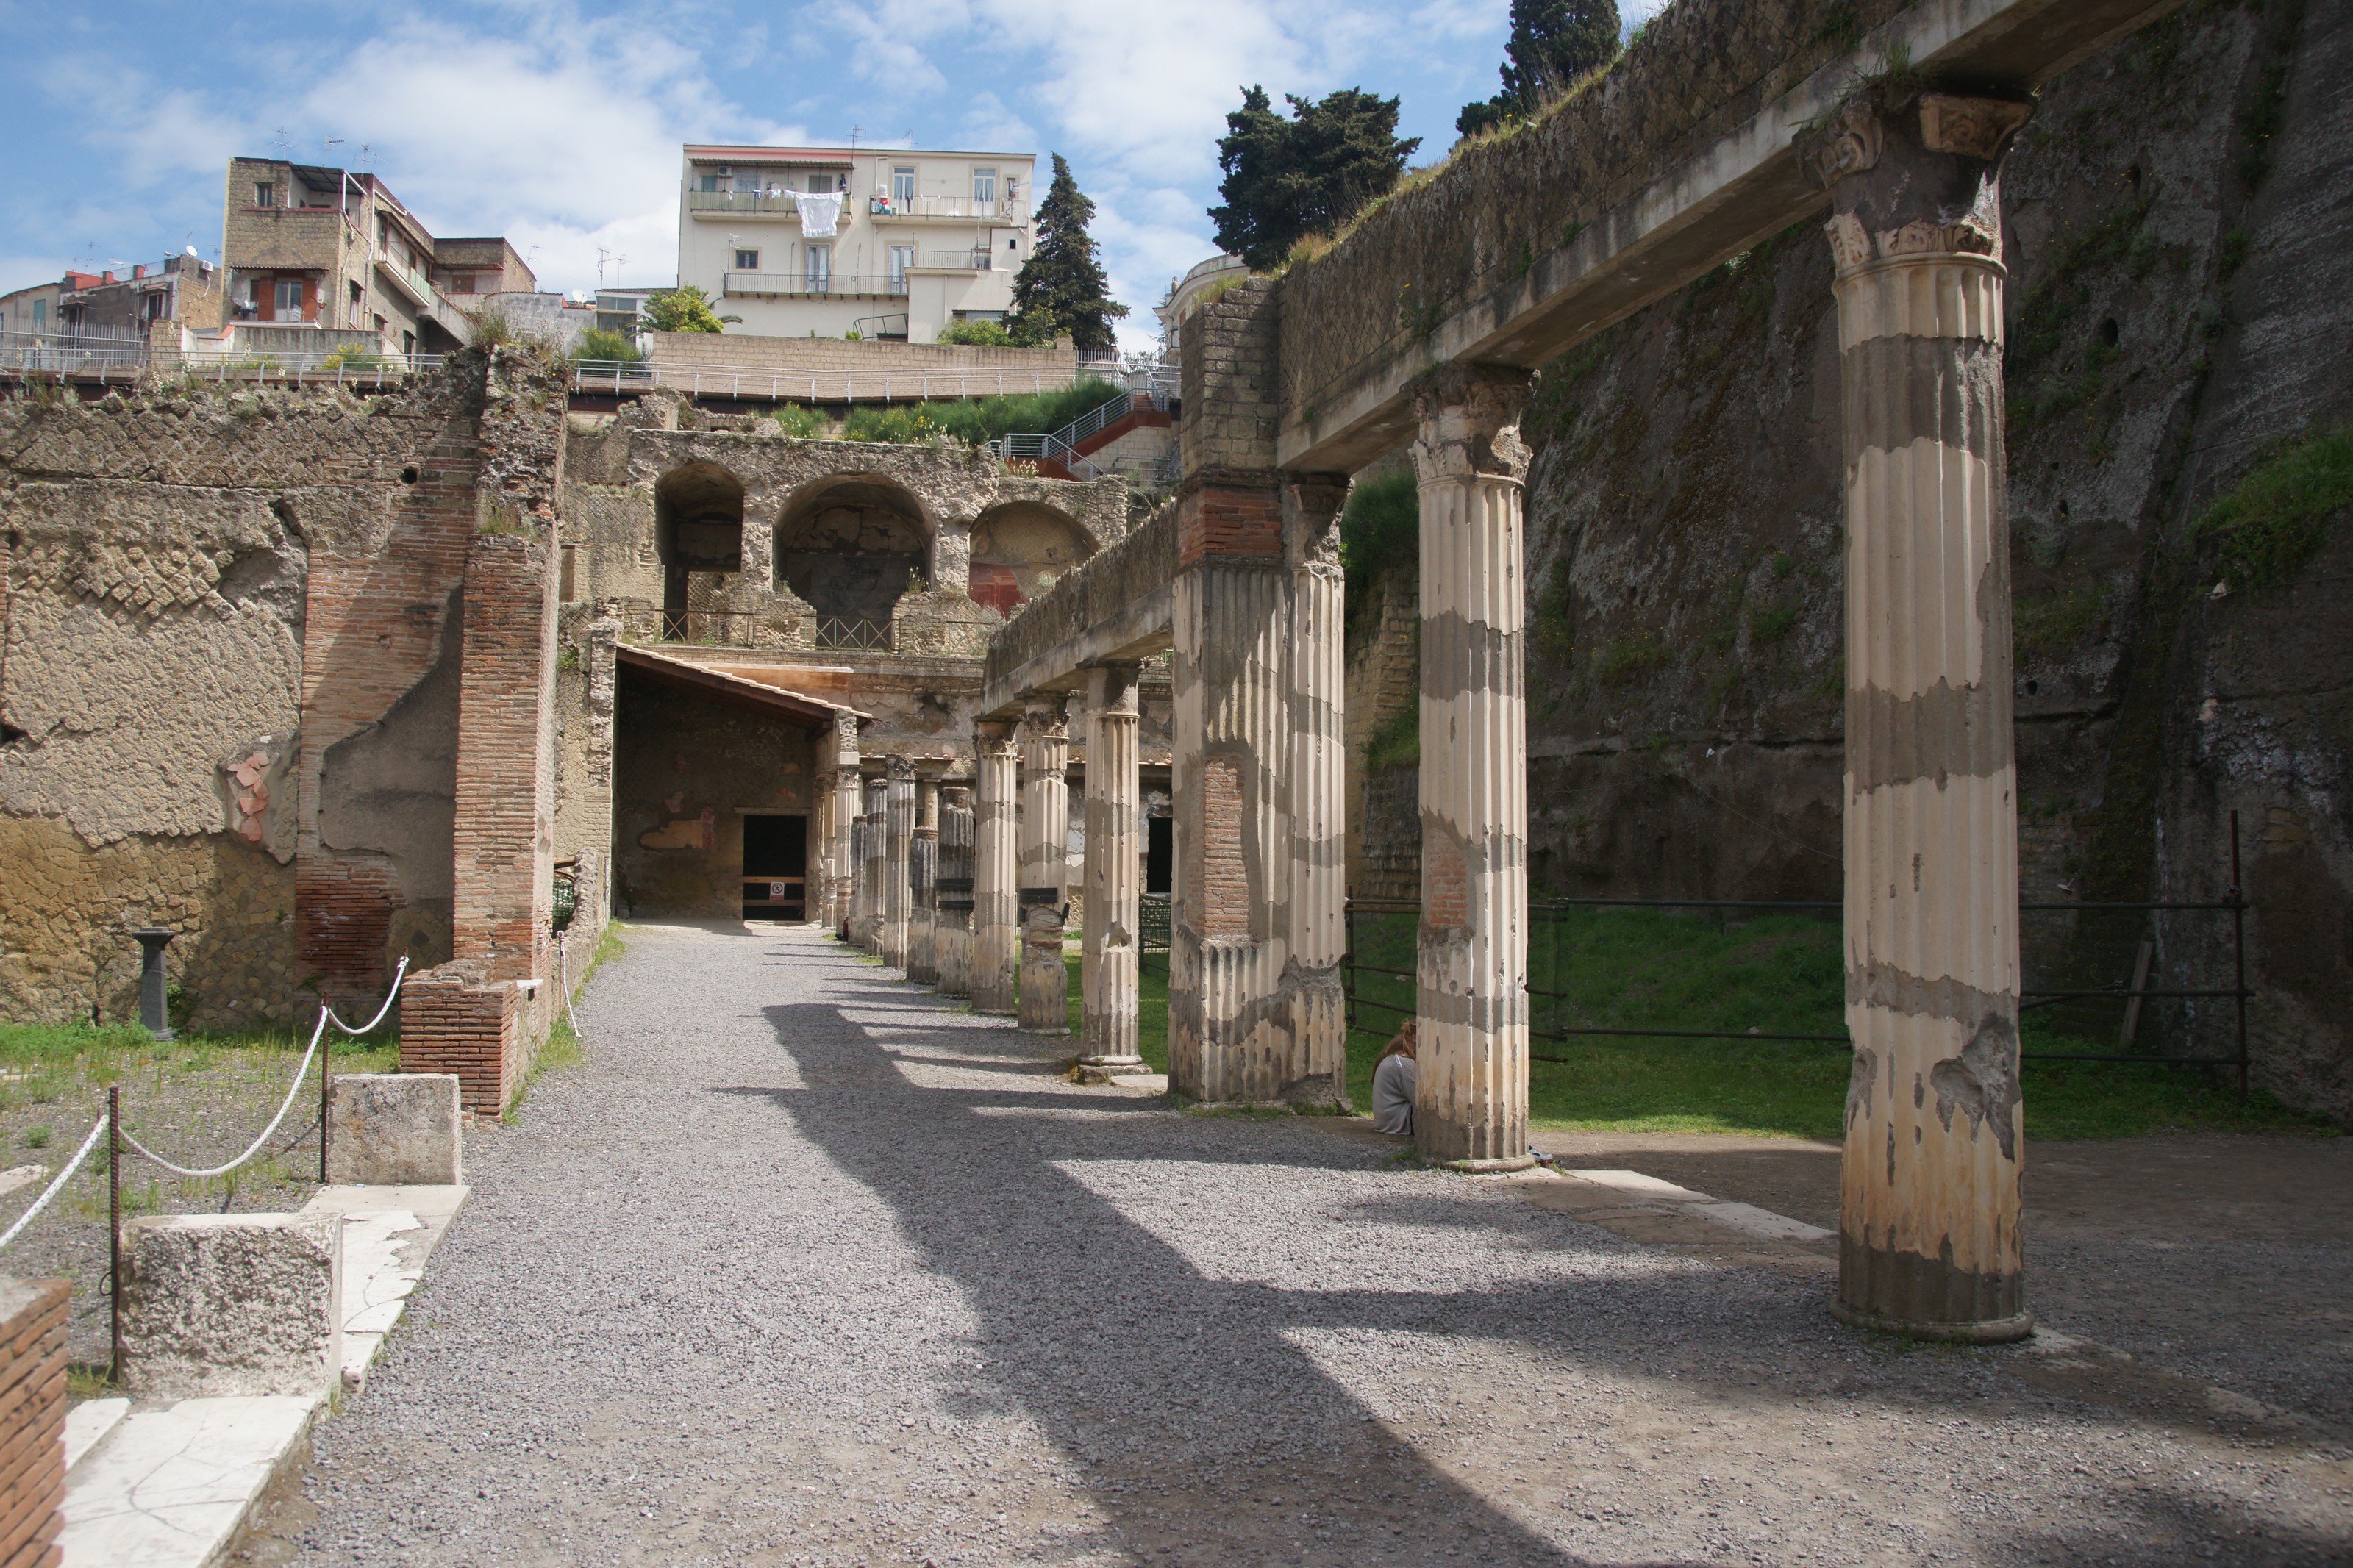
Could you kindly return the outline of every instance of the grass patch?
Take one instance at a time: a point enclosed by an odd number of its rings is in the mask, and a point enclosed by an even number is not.
[[[1398,709],[1367,739],[1365,753],[1365,767],[1369,773],[1418,764],[1419,758],[1419,713],[1418,705]]]
[[[1119,389],[1104,380],[1087,376],[1064,388],[1031,394],[899,405],[861,405],[853,409],[842,424],[841,440],[910,444],[948,438],[972,447],[1013,432],[1053,432],[1116,396]]]
[[[1531,989],[1567,993],[1565,1001],[1537,996],[1535,1026],[1716,1028],[1795,1034],[1843,1033],[1843,963],[1838,923],[1781,913],[1724,927],[1701,917],[1633,910],[1587,911],[1532,923]],[[1845,1046],[1788,1042],[1587,1037],[1577,1041],[1535,1040],[1533,1050],[1552,1058],[1531,1066],[1531,1123],[1539,1128],[1584,1131],[1725,1132],[1840,1140],[1852,1055]],[[2021,1072],[2028,1137],[2037,1140],[2123,1137],[2171,1128],[2330,1135],[2327,1122],[2289,1110],[2259,1090],[2245,1102],[2202,1070],[2140,1064],[2025,1062]],[[1349,1041],[1349,1092],[1359,1109],[1369,1106],[1372,1066],[1414,997],[1410,978],[1359,973],[1354,979],[1359,1029]],[[1363,963],[1397,971],[1414,969],[1415,916],[1356,916],[1354,955]],[[2025,1037],[2028,1050],[2089,1051],[2114,1048],[2063,1036],[2031,1016]]]
[[[1138,1050],[1150,1072],[1165,1074],[1168,1069],[1167,1030],[1168,1010],[1168,955],[1165,951],[1143,953],[1139,979]],[[1074,1044],[1082,1037],[1082,959],[1073,955],[1066,960],[1068,977],[1068,1023]]]
[[[2306,565],[2325,543],[2335,514],[2353,503],[2353,427],[2346,426],[2291,445],[2264,461],[2201,513],[2194,526],[2194,536],[2218,557],[2221,574],[2233,588],[2247,589],[2283,580]]]

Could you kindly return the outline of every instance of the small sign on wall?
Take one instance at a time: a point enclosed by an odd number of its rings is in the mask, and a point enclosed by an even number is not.
[[[773,900],[782,900],[788,897],[786,882],[773,880],[768,883],[768,898]]]

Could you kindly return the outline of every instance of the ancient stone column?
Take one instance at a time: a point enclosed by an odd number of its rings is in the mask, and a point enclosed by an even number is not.
[[[938,975],[935,937],[939,786],[944,764],[941,762],[918,763],[909,868],[911,885],[907,966],[907,979],[917,984],[934,984]]]
[[[880,952],[887,965],[902,969],[906,967],[913,899],[911,868],[915,792],[914,770],[911,760],[895,754],[887,760],[886,863],[882,868]]]
[[[1293,1061],[1284,1095],[1294,1101],[1346,1106],[1346,996],[1340,965],[1346,951],[1345,884],[1345,581],[1339,562],[1339,515],[1349,488],[1346,475],[1294,475],[1283,491],[1285,548],[1292,581],[1289,683],[1291,756],[1286,777],[1291,846],[1289,951],[1282,982],[1291,1016]]]
[[[959,784],[948,784],[941,792],[935,934],[939,994],[949,996],[970,996],[972,985],[972,917],[974,907],[974,818],[971,790]]]
[[[1528,1167],[1525,826],[1525,625],[1522,484],[1527,456],[1515,425],[1527,375],[1515,370],[1451,364],[1414,388],[1419,433],[1411,449],[1419,491],[1421,676],[1419,798],[1422,841],[1422,903],[1418,942],[1417,1010],[1420,1027],[1414,1134],[1423,1158],[1472,1172]]]
[[[976,1012],[1012,1015],[1016,1013],[1020,940],[1018,899],[1017,796],[1019,758],[1009,721],[987,721],[976,724],[976,773],[975,900],[971,994]]]
[[[1999,158],[2030,108],[2003,100],[1872,89],[1799,140],[1799,157],[1831,194],[1843,391],[1846,518],[1845,909],[1847,1016],[1855,1051],[1845,1119],[1838,1315],[1853,1324],[1926,1337],[1989,1343],[2029,1332],[2019,1228],[2022,1120],[2018,1075],[2019,954],[2010,610],[2008,577]]]
[[[858,765],[858,721],[852,713],[837,713],[835,735],[833,868],[831,900],[822,919],[846,934],[856,881],[857,853],[852,836],[854,824],[862,808],[862,786]]]
[[[880,776],[863,782],[866,832],[860,870],[859,947],[869,953],[880,953],[884,913],[884,885],[888,847],[888,784]]]
[[[1066,699],[1060,693],[1033,693],[1026,699],[1020,730],[1019,902],[1022,942],[1018,984],[1018,1018],[1025,1032],[1067,1035],[1067,968],[1063,953],[1062,910],[1067,889],[1069,806]]]
[[[1142,835],[1137,664],[1119,662],[1096,666],[1089,671],[1090,721],[1084,791],[1084,922],[1082,966],[1082,1069],[1092,1079],[1145,1070],[1138,1048],[1141,861]]]

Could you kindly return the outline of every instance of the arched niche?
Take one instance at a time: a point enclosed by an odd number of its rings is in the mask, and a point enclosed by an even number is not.
[[[879,627],[890,625],[897,600],[927,575],[932,531],[919,503],[904,488],[878,475],[843,475],[809,486],[788,500],[776,530],[774,565],[776,584],[811,605],[820,620],[866,621]]]
[[[691,576],[698,573],[726,574],[741,572],[744,489],[743,482],[723,468],[705,461],[683,465],[661,476],[655,487],[657,553],[664,573],[663,612],[670,616],[682,616],[689,609]]]
[[[1008,616],[1021,605],[1047,591],[1061,575],[1091,557],[1097,548],[1092,537],[1073,518],[1053,508],[1035,501],[1015,501],[989,510],[974,521],[971,536],[970,597]]]

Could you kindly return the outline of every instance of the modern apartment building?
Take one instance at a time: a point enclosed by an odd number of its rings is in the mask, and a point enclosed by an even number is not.
[[[1005,153],[688,145],[682,149],[678,280],[702,288],[733,332],[770,336],[900,338],[927,343],[953,321],[1003,319],[1010,310],[1013,279],[1031,249],[1034,155]]]
[[[217,268],[191,256],[182,256],[132,267],[127,273],[68,271],[61,279],[0,295],[0,333],[81,334],[122,339],[147,334],[159,324],[192,319],[207,325],[218,318],[221,283]]]
[[[374,174],[269,159],[234,158],[228,164],[221,258],[228,280],[219,328],[248,324],[370,333],[386,353],[440,352],[462,342],[466,320],[452,299],[470,304],[482,294],[534,289],[531,269],[503,238],[436,239]]]

